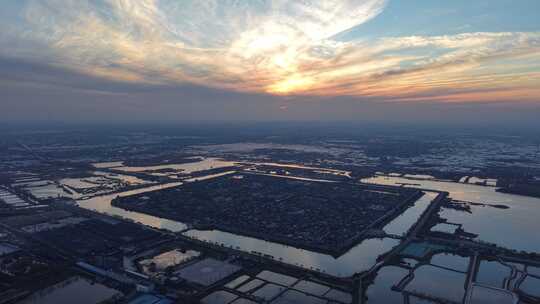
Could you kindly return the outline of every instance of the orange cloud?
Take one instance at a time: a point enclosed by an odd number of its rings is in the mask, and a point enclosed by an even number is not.
[[[26,42],[38,42],[48,49],[33,52],[27,47],[21,52],[8,46],[0,47],[1,52],[30,57],[84,73],[116,81],[156,84],[171,84],[190,83],[239,91],[284,95],[334,96],[338,95],[369,96],[398,101],[429,99],[435,101],[481,101],[493,98],[539,100],[538,90],[540,65],[540,32],[465,33],[456,35],[393,37],[351,41],[335,41],[335,35],[373,19],[384,10],[386,0],[366,0],[360,4],[351,0],[306,1],[302,2],[279,0],[268,2],[260,7],[255,2],[201,1],[162,5],[157,0],[104,0],[105,8],[92,2],[70,0],[30,0],[24,11],[29,29],[19,36]]]

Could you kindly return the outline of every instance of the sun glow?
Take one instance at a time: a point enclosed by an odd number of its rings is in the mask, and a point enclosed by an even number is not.
[[[308,91],[310,87],[316,83],[314,79],[307,77],[302,76],[297,74],[298,75],[293,75],[281,81],[279,81],[274,84],[269,86],[268,89],[268,93],[280,94],[284,95],[287,94],[303,92]]]
[[[395,37],[356,37],[349,40],[336,37],[379,16],[387,6],[387,0],[325,0],[287,1],[283,0],[247,1],[208,0],[164,1],[146,0],[142,1],[112,0],[82,2],[77,0],[27,0],[22,15],[25,19],[19,33],[15,27],[2,37],[2,20],[0,20],[0,54],[14,54],[35,61],[51,62],[60,67],[114,81],[172,85],[187,83],[243,92],[266,93],[281,95],[347,95],[376,97],[386,100],[406,100],[412,96],[429,98],[468,95],[493,90],[493,83],[504,83],[506,92],[535,88],[525,78],[537,83],[540,58],[540,32],[472,32],[434,36],[413,34]],[[2,40],[4,36],[14,38],[16,43]],[[106,10],[97,3],[106,3]],[[538,99],[536,94],[529,99]]]

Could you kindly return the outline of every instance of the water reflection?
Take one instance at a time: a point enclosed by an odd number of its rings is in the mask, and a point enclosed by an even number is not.
[[[517,298],[510,292],[485,286],[475,285],[472,290],[471,297],[471,303],[480,304],[494,304],[492,303],[508,304],[517,303]]]
[[[121,294],[117,291],[103,285],[91,282],[84,278],[76,276],[53,286],[38,292],[18,303],[21,304],[51,304],[66,303],[93,304],[102,303]]]
[[[430,265],[423,265],[414,271],[414,279],[407,285],[405,289],[410,292],[421,294],[427,294],[431,297],[440,299],[444,299],[459,303],[463,301],[465,294],[465,286],[466,274],[437,267]]]
[[[346,277],[362,271],[367,270],[375,264],[378,256],[389,251],[400,242],[397,240],[388,238],[380,239],[369,239],[362,242],[343,255],[337,258],[323,254],[257,239],[214,230],[210,231],[203,231],[191,230],[183,234],[190,237],[214,243],[222,244],[227,247],[237,248],[247,252],[256,252],[273,256],[277,260],[309,269],[319,270],[326,273],[340,277]]]
[[[496,261],[482,261],[480,264],[479,270],[476,278],[476,282],[487,285],[500,288],[504,287],[505,280],[511,276],[512,272],[511,268]]]
[[[540,217],[540,199],[519,196],[495,192],[494,188],[465,184],[427,180],[414,180],[398,177],[380,176],[363,180],[366,182],[391,185],[413,183],[415,187],[419,187],[450,192],[450,196],[455,199],[483,203],[507,204],[511,209],[500,209],[488,206],[472,206],[473,214],[446,208],[440,214],[452,223],[461,223],[466,231],[479,234],[481,239],[507,247],[540,252],[540,234],[536,233],[536,219]],[[255,252],[272,256],[276,259],[309,269],[319,270],[334,275],[344,277],[369,269],[374,265],[378,256],[391,250],[400,241],[392,239],[370,239],[364,241],[339,258],[266,241],[219,231],[204,231],[190,230],[185,235],[210,242],[221,244],[248,252]],[[175,232],[184,230],[188,227],[183,223],[116,208],[110,205],[111,200],[118,195],[124,196],[177,186],[182,183],[178,182],[125,192],[118,194],[106,195],[79,201],[79,206],[109,214],[121,216],[154,227],[167,229]],[[414,205],[384,227],[385,232],[399,235],[405,232],[414,224],[437,194],[433,192],[427,192]]]
[[[538,218],[540,218],[540,199],[536,198],[496,192],[497,188],[467,184],[428,180],[414,180],[398,177],[378,176],[362,180],[363,182],[388,185],[399,185],[404,184],[408,187],[431,189],[449,192],[452,199],[478,203],[499,204],[507,205],[511,209],[501,209],[489,206],[471,206],[472,214],[447,208],[443,208],[440,215],[450,222],[462,224],[465,231],[479,235],[479,239],[508,248],[533,252],[540,252],[540,235],[537,231],[538,227]]]
[[[433,255],[431,259],[430,264],[434,265],[453,269],[457,271],[466,272],[468,271],[470,258],[448,253],[441,253]]]
[[[392,286],[396,285],[410,272],[406,269],[395,266],[388,266],[380,269],[378,272],[374,282],[366,291],[367,301],[368,304],[376,304],[399,303],[403,303],[403,296],[401,292],[393,291]]]
[[[420,218],[422,214],[429,206],[432,201],[439,195],[435,192],[425,192],[423,196],[415,202],[414,206],[411,207],[406,210],[400,215],[385,226],[384,226],[383,230],[388,234],[401,235],[407,232],[416,222]]]
[[[118,196],[127,196],[152,191],[174,187],[183,184],[180,182],[166,184],[153,186],[119,193],[99,196],[84,200],[79,200],[78,205],[83,208],[93,210],[102,213],[113,215],[132,220],[139,223],[156,228],[170,230],[168,231],[177,232],[187,229],[187,225],[183,223],[171,220],[161,218],[137,212],[128,211],[111,205],[111,201]]]
[[[215,230],[209,231],[190,230],[184,235],[209,242],[220,244],[247,252],[256,252],[260,254],[269,255],[280,261],[306,268],[325,272],[336,276],[345,277],[367,270],[375,264],[377,257],[389,251],[398,244],[399,240],[389,238],[365,240],[337,259],[332,256],[257,239]],[[111,205],[111,201],[117,196],[127,196],[181,185],[181,182],[163,184],[115,194],[98,196],[78,202],[81,207],[112,215],[130,219],[152,227],[166,229],[175,232],[187,230],[186,224],[137,212],[128,211]],[[384,227],[384,231],[390,234],[400,235],[404,233],[414,224],[438,193],[427,192],[414,205]],[[192,179],[193,180],[200,180],[232,173],[233,171]]]
[[[199,161],[180,164],[168,164],[153,166],[140,166],[142,167],[130,166],[116,167],[115,170],[127,172],[139,172],[160,170],[167,169],[176,170],[180,171],[185,174],[190,174],[194,172],[207,170],[235,166],[235,162],[224,161],[217,158],[205,158]]]
[[[183,234],[190,237],[214,243],[248,252],[253,252],[274,257],[274,259],[282,261],[309,269],[319,270],[340,277],[346,277],[367,270],[373,266],[376,262],[377,257],[389,251],[400,242],[391,238],[365,240],[351,249],[343,255],[337,258],[328,255],[296,248],[271,242],[215,230],[207,231],[191,230]],[[426,192],[415,204],[385,226],[383,230],[389,234],[401,235],[408,231],[416,222],[425,210],[438,195],[434,192]]]

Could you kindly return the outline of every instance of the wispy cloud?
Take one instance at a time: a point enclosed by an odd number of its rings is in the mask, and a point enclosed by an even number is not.
[[[0,55],[42,62],[98,77],[116,81],[166,85],[188,83],[247,92],[293,95],[331,95],[374,96],[387,100],[403,101],[428,99],[449,101],[480,100],[502,96],[512,99],[512,91],[520,98],[538,99],[540,92],[535,84],[540,83],[540,32],[476,32],[442,36],[384,37],[338,41],[334,36],[351,28],[359,26],[378,16],[388,3],[384,0],[268,1],[211,0],[205,1],[142,0],[138,1],[120,0],[83,1],[79,0],[26,0],[20,25],[0,29]]]

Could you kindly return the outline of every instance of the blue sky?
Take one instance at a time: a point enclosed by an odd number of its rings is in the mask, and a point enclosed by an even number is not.
[[[519,31],[538,31],[540,24],[539,18],[540,2],[533,0],[512,1],[508,0],[492,0],[488,1],[482,0],[473,1],[455,0],[450,1],[436,0],[418,0],[414,1],[389,1],[384,11],[376,18],[367,23],[353,29],[344,37],[353,38],[367,35],[372,37],[385,36],[430,35],[453,35],[465,32],[496,32]]]

